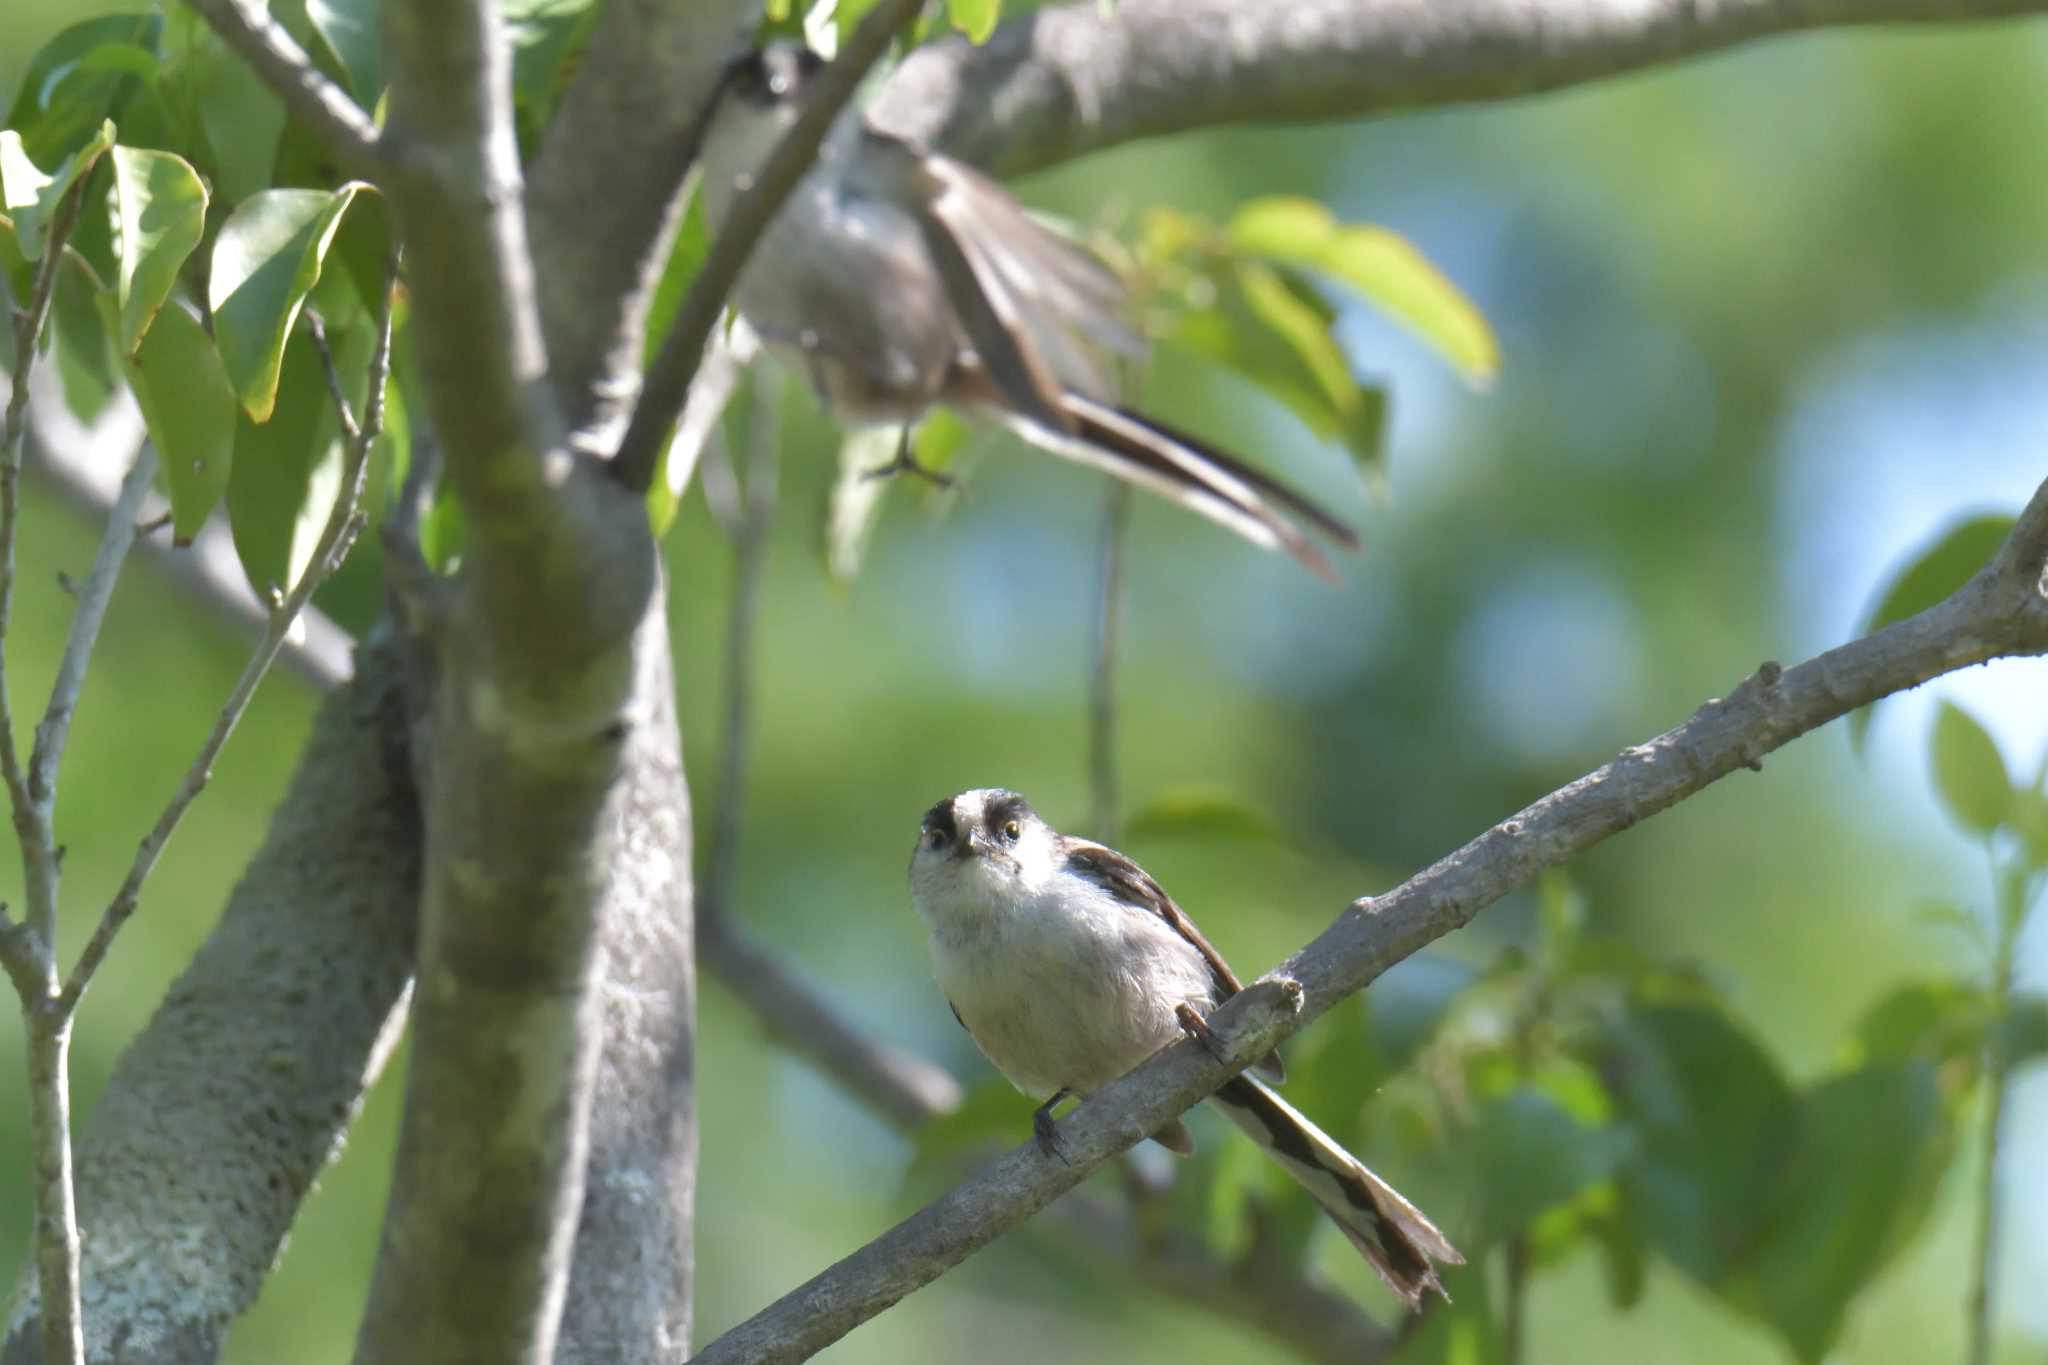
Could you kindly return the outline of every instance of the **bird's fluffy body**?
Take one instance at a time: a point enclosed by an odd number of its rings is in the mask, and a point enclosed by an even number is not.
[[[934,852],[922,838],[911,871],[914,900],[930,927],[930,945],[937,982],[984,1054],[1020,1091],[1040,1100],[1059,1092],[1087,1095],[1182,1035],[1175,1008],[1185,1002],[1205,1014],[1217,1002],[1212,970],[1204,955],[1164,919],[1138,914],[1108,889],[1069,872],[1069,843],[1032,815],[1012,816],[1014,793],[985,788],[954,797],[953,814],[961,833],[954,846]],[[1015,817],[1020,838],[1005,848],[1001,825]]]

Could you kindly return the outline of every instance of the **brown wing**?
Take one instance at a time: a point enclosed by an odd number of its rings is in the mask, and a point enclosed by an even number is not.
[[[1067,869],[1096,883],[1125,904],[1158,916],[1200,953],[1208,964],[1215,990],[1215,1004],[1220,1004],[1243,988],[1227,962],[1153,877],[1122,853],[1091,841],[1069,838]],[[1276,1051],[1253,1065],[1276,1081],[1284,1079],[1284,1069]]]

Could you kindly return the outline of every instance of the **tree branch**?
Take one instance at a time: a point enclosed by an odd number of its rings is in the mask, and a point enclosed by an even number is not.
[[[385,165],[379,134],[370,117],[339,87],[320,73],[289,33],[265,9],[246,0],[186,0],[189,5],[245,61],[294,114],[320,138],[350,174],[376,180]]]
[[[801,1361],[939,1275],[1076,1184],[1096,1167],[1203,1098],[1249,1060],[1510,891],[1740,768],[1759,768],[1765,754],[1859,706],[1948,672],[1999,657],[2048,652],[2048,599],[2043,590],[2043,549],[2048,546],[2048,484],[2042,485],[1994,560],[1956,594],[1926,611],[1787,671],[1767,663],[1726,698],[1708,701],[1689,721],[1517,813],[1382,897],[1357,900],[1324,933],[1218,1012],[1213,1021],[1225,1042],[1220,1058],[1190,1041],[1179,1042],[1085,1101],[1061,1124],[1062,1161],[1028,1143],[712,1343],[697,1358],[701,1365]],[[1299,1011],[1272,1008],[1275,984],[1301,991]]]
[[[923,0],[883,0],[861,20],[841,51],[809,89],[805,107],[734,204],[680,308],[657,357],[612,464],[613,473],[628,489],[643,493],[651,483],[666,436],[682,410],[706,344],[732,288],[770,222],[813,162],[824,138],[870,68],[922,8]]]
[[[659,0],[608,0],[529,172],[528,217],[536,259],[549,263],[536,281],[554,392],[578,448],[609,451],[616,442],[639,386],[648,302],[658,281],[687,199],[682,191],[709,104],[728,63],[757,25],[762,0],[704,0],[682,5]]]
[[[213,1360],[231,1321],[254,1302],[314,1179],[337,1151],[362,1097],[398,1038],[412,966],[422,825],[405,753],[404,704],[393,646],[372,644],[356,681],[340,688],[322,705],[272,825],[207,939],[122,1057],[78,1137],[76,1159],[88,1358],[134,1365],[184,1365]],[[33,1269],[27,1267],[0,1363],[39,1361]]]
[[[467,523],[468,552],[436,639],[439,669],[425,774],[429,839],[413,1047],[400,1140],[370,1299],[357,1342],[358,1359],[545,1360],[556,1344],[582,1202],[607,1004],[598,918],[628,823],[625,754],[639,733],[660,734],[670,698],[658,563],[643,507],[599,466],[567,451],[541,344],[510,100],[510,53],[492,0],[417,0],[383,8],[391,70],[389,185],[407,250],[414,336],[429,414]]]
[[[1082,0],[1008,21],[983,47],[953,37],[918,49],[894,74],[871,112],[878,124],[1008,176],[1135,139],[1226,123],[1316,121],[1476,100],[1517,97],[1711,52],[1766,36],[1832,26],[1983,19],[2048,11],[2048,0],[1639,0],[1371,0],[1304,0],[1248,6],[1233,0],[1122,0],[1113,6]]]

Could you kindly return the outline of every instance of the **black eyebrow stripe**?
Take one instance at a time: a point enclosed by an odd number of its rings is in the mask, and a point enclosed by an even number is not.
[[[1019,819],[1031,814],[1030,804],[1023,796],[1013,793],[1008,793],[990,802],[986,808],[985,815],[986,827],[992,832],[1008,820]]]

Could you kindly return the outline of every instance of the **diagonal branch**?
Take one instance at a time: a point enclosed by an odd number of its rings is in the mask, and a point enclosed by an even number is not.
[[[2048,12],[2048,0],[1631,0],[1372,0],[1301,0],[1252,6],[1237,0],[1080,0],[1013,19],[980,48],[956,37],[921,48],[894,74],[873,112],[877,123],[1003,174],[1014,174],[1139,138],[1228,123],[1316,121],[1530,94],[1708,53],[1764,37],[1824,27],[1981,19]]]
[[[2048,653],[2048,595],[2044,595],[2042,551],[2048,547],[2048,484],[2042,485],[1994,560],[1953,596],[1922,613],[1788,670],[1768,662],[1726,698],[1708,701],[1688,721],[1519,812],[1382,897],[1357,900],[1322,935],[1217,1013],[1221,1058],[1188,1041],[1176,1044],[1081,1104],[1061,1126],[1062,1161],[1026,1144],[706,1347],[699,1363],[801,1361],[938,1276],[1078,1183],[1096,1167],[1209,1094],[1239,1067],[1411,954],[1531,879],[1740,769],[1757,769],[1771,751],[1859,706],[1957,669],[2002,657]],[[1297,1012],[1275,1007],[1276,986],[1299,990]]]
[[[350,96],[315,68],[307,54],[266,9],[247,0],[188,0],[189,5],[256,73],[301,121],[309,126],[351,174],[375,180],[385,164],[379,132],[372,120]]]
[[[858,85],[896,36],[919,14],[924,0],[885,0],[864,16],[842,50],[808,92],[806,106],[736,201],[681,305],[670,332],[646,378],[646,384],[612,464],[613,474],[628,488],[640,493],[650,486],[667,433],[682,410],[708,340],[732,288],[770,222],[814,160],[832,124],[851,99]]]

